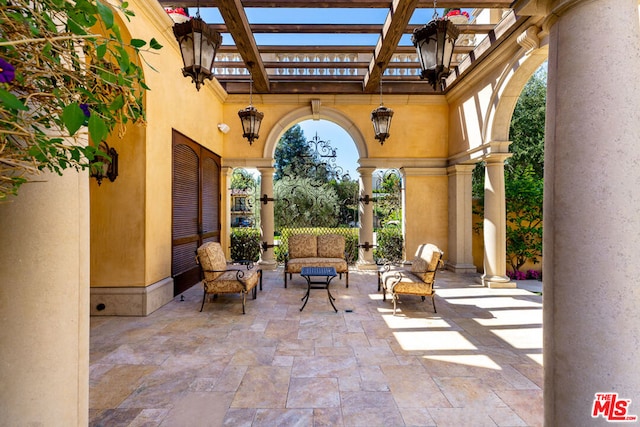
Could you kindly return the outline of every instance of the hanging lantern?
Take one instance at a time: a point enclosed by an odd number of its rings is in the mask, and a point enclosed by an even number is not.
[[[186,77],[191,77],[196,86],[198,91],[206,79],[211,80],[213,76],[212,70],[216,52],[222,41],[222,37],[220,33],[210,29],[208,25],[200,18],[198,13],[195,17],[183,23],[176,23],[173,27],[174,34],[179,44],[184,65],[183,74]]]
[[[436,13],[433,20],[421,28],[414,30],[412,37],[412,41],[417,50],[418,57],[420,62],[421,72],[421,78],[426,79],[435,90],[438,85],[442,89],[444,86],[444,81],[450,73],[450,64],[456,40],[459,34],[459,30],[452,22],[447,19],[438,19]]]
[[[376,139],[380,141],[382,146],[384,142],[390,135],[389,130],[390,130],[391,120],[394,113],[392,109],[388,108],[383,105],[382,90],[382,77],[383,73],[381,69],[380,78],[380,106],[371,112],[371,120],[373,124]],[[379,67],[383,67],[380,63]]]
[[[247,139],[251,145],[254,140],[259,138],[259,132],[264,113],[260,112],[254,107],[252,105],[252,77],[250,69],[252,64],[248,64],[250,75],[250,103],[246,108],[238,112],[241,121],[243,132],[243,137]]]

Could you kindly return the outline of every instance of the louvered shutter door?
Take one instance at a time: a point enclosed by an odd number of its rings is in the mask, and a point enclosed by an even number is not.
[[[172,187],[173,195],[173,216],[172,235],[173,241],[172,276],[176,277],[196,267],[195,254],[199,242],[198,227],[199,203],[199,159],[197,153],[189,146],[182,144],[175,144],[174,148],[173,183]]]
[[[220,169],[219,162],[215,157],[211,157],[212,153],[208,152],[203,149],[202,162],[202,236],[203,242],[213,241],[220,242],[220,236],[219,228],[220,220],[220,210],[219,206],[220,194]]]

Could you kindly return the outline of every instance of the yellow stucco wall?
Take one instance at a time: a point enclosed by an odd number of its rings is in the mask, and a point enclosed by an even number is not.
[[[312,117],[311,99],[321,100],[320,117],[330,119],[337,117],[352,128],[346,130],[361,139],[361,155],[366,155],[367,166],[383,168],[422,167],[422,163],[437,159],[443,167],[448,151],[448,122],[449,109],[445,97],[401,95],[385,96],[385,105],[395,110],[390,137],[383,146],[375,139],[369,113],[379,105],[379,95],[270,95],[254,94],[253,105],[265,114],[259,138],[250,146],[243,136],[237,112],[249,104],[247,95],[227,95],[216,81],[207,81],[199,92],[193,83],[181,73],[182,60],[171,28],[173,24],[159,5],[134,0],[131,5],[137,16],[129,23],[120,23],[130,31],[131,37],[147,40],[155,38],[165,47],[157,53],[144,53],[145,80],[151,90],[146,93],[147,126],[130,126],[124,138],[110,137],[108,142],[120,152],[120,174],[115,183],[105,181],[100,188],[92,181],[91,186],[92,262],[91,287],[135,287],[148,286],[171,276],[171,224],[172,210],[171,189],[172,173],[171,136],[174,129],[221,156],[223,165],[230,159],[241,159],[247,166],[262,165],[271,158],[277,139],[291,125]],[[410,177],[407,186],[407,250],[411,255],[419,243],[434,242],[446,251],[447,237],[447,180],[445,172],[440,176]],[[225,122],[232,129],[224,135],[216,126]],[[226,229],[226,204],[223,199],[222,230]],[[223,176],[222,189],[227,186]],[[271,147],[265,156],[265,146]],[[223,246],[228,237],[222,236]]]

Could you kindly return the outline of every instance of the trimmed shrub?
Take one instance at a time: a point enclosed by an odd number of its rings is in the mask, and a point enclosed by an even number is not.
[[[376,247],[374,250],[374,259],[377,264],[382,264],[386,262],[399,262],[403,260],[403,241],[402,230],[398,227],[388,227],[377,230]]]
[[[260,253],[260,232],[258,229],[250,228],[232,228],[230,237],[231,246],[230,250],[232,260],[249,260],[255,262],[259,261]]]

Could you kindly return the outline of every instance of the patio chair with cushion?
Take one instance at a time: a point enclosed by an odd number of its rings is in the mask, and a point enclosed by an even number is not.
[[[418,247],[410,268],[392,269],[390,264],[386,265],[382,270],[378,272],[378,291],[382,286],[383,298],[385,302],[387,291],[392,294],[394,309],[393,314],[396,314],[398,295],[414,295],[421,296],[423,301],[429,296],[432,302],[434,313],[436,313],[434,284],[437,268],[441,266],[443,253],[438,247],[432,244],[423,244]]]
[[[253,265],[236,265],[235,268],[229,268],[223,251],[219,242],[207,242],[200,246],[197,250],[196,260],[200,266],[203,273],[203,281],[204,292],[202,304],[200,311],[202,312],[207,295],[213,294],[215,299],[219,293],[240,293],[242,297],[242,311],[245,315],[245,308],[246,294],[253,290],[253,299],[257,299],[256,286],[261,278],[261,270],[257,269],[253,269]]]

